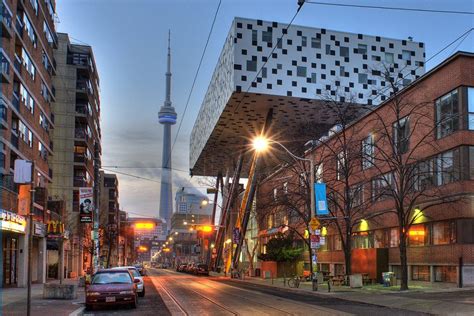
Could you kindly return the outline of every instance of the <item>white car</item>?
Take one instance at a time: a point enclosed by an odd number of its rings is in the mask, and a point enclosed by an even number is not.
[[[134,278],[135,279],[137,279],[141,282],[137,283],[137,290],[138,296],[143,297],[145,296],[145,289],[143,277],[140,274],[135,266],[124,266],[120,267],[115,267],[111,269],[128,269]]]

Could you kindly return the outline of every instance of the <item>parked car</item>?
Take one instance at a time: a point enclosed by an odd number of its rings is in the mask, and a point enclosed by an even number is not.
[[[114,270],[121,269],[128,269],[136,281],[137,278],[139,281],[137,284],[137,292],[139,297],[144,297],[145,295],[145,287],[143,278],[140,274],[135,266],[126,266],[122,267],[117,267],[113,268]]]
[[[140,274],[142,276],[146,276],[147,270],[146,272],[146,268],[142,265],[135,265],[135,266]]]
[[[188,263],[186,267],[184,268],[184,272],[189,273],[194,273],[195,265],[194,263]]]
[[[199,264],[195,267],[194,274],[199,275],[204,275],[209,276],[208,264]]]
[[[136,308],[138,300],[137,295],[137,287],[138,279],[134,279],[131,273],[128,269],[123,268],[121,269],[106,269],[98,271],[93,275],[92,280],[87,282],[85,291],[86,295],[85,304],[86,309],[89,310],[96,306],[106,306],[110,305],[114,306],[119,305],[129,305],[133,308]]]
[[[186,269],[187,265],[186,263],[182,263],[178,265],[177,264],[176,271],[179,272],[185,272],[185,267]]]

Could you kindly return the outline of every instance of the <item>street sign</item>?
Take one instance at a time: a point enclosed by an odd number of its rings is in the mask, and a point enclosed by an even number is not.
[[[320,236],[318,235],[311,235],[310,239],[310,243],[311,249],[316,249],[320,247]]]
[[[309,225],[312,231],[314,231],[320,227],[320,223],[319,220],[315,217],[313,217],[310,222]]]
[[[320,245],[325,245],[325,237],[322,237],[321,235],[320,240]]]

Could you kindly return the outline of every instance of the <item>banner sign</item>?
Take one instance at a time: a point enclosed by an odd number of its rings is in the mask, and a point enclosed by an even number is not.
[[[316,210],[316,215],[328,215],[329,211],[327,205],[326,188],[326,184],[324,183],[315,183],[314,186]]]
[[[23,185],[19,185],[18,202],[18,214],[27,216],[30,214],[31,196],[31,185],[29,184],[25,184]]]
[[[25,233],[26,227],[26,218],[20,215],[4,210],[0,210],[0,230],[10,231],[20,233]]]
[[[83,223],[92,223],[93,221],[93,212],[94,208],[93,199],[93,189],[88,187],[84,187],[79,189],[79,196],[80,222]]]

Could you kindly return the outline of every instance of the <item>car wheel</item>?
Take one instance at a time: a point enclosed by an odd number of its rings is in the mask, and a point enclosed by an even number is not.
[[[134,301],[131,305],[132,308],[135,309],[137,308],[137,300],[138,300],[136,296]]]
[[[144,297],[145,295],[145,289],[143,289],[143,291],[139,293],[138,294],[139,297]]]

